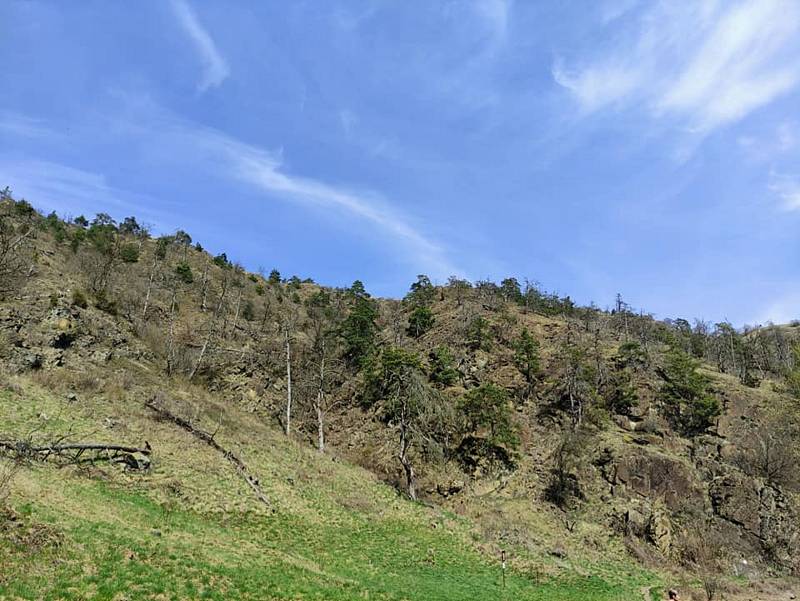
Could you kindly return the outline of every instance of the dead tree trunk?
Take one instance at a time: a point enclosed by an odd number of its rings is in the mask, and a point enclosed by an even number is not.
[[[202,285],[201,286],[201,301],[200,310],[205,313],[206,310],[206,304],[208,285],[208,273],[209,265],[207,260],[204,265]]]
[[[324,339],[321,342],[321,349],[320,364],[317,395],[315,405],[317,420],[318,451],[323,454],[325,450],[324,425],[325,389],[325,359],[326,347]]]
[[[172,413],[158,404],[153,399],[145,403],[146,407],[154,411],[160,419],[172,422],[222,454],[227,461],[232,464],[238,473],[253,491],[258,499],[267,506],[271,506],[270,502],[260,486],[259,480],[252,475],[242,460],[231,451],[224,448],[215,440],[214,435],[195,427],[191,422]]]
[[[168,333],[168,341],[166,366],[167,375],[172,375],[174,364],[174,333],[175,311],[177,292],[177,284],[175,281],[173,285],[171,302],[170,307],[170,317]]]
[[[288,323],[284,325],[285,351],[286,372],[287,382],[286,417],[285,418],[285,430],[286,436],[290,436],[291,430],[292,396],[292,384],[291,361],[291,346],[289,326]]]
[[[157,263],[157,257],[154,253],[153,261],[151,265],[146,294],[142,315],[142,321],[145,322],[146,321],[147,313],[149,306],[151,296],[152,288],[155,276],[156,267]]]
[[[10,453],[16,458],[28,460],[33,459],[43,461],[54,459],[60,460],[61,464],[66,465],[104,461],[123,464],[131,469],[140,470],[147,470],[150,466],[150,455],[152,451],[147,441],[144,447],[135,447],[117,444],[101,443],[58,443],[35,445],[28,440],[0,440],[0,452]]]
[[[400,431],[400,450],[398,457],[403,468],[406,476],[407,491],[408,495],[411,500],[417,500],[416,481],[416,475],[412,464],[408,456],[408,452],[411,446],[411,441],[408,435],[406,420],[401,420]]]
[[[240,305],[243,291],[243,287],[239,289],[239,293],[237,299],[235,313],[231,330],[231,336],[235,336],[236,332],[240,310]]]
[[[207,334],[196,362],[189,376],[190,381],[195,377],[202,364],[202,362],[215,332],[216,322],[222,309],[224,300],[227,290],[227,278],[223,280],[223,285],[219,301],[216,310],[212,316]]]

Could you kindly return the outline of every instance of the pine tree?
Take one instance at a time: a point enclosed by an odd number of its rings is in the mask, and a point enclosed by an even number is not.
[[[378,311],[374,302],[366,292],[361,282],[355,281],[349,292],[354,301],[351,308],[340,329],[340,333],[344,344],[344,356],[352,366],[360,367],[373,350],[378,329],[376,322],[378,315]]]
[[[658,371],[664,381],[659,392],[659,398],[663,405],[667,416],[673,424],[685,434],[698,434],[709,428],[722,411],[717,399],[709,391],[709,382],[706,376],[697,371],[699,363],[685,352],[674,346],[668,353],[665,366]]]
[[[526,327],[521,333],[519,338],[514,342],[514,363],[525,378],[526,382],[525,398],[529,397],[534,385],[540,370],[539,344]]]

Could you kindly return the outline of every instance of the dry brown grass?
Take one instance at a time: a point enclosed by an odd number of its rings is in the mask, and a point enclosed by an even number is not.
[[[8,459],[0,458],[0,510],[7,503],[12,491],[12,486],[15,478],[19,470],[19,464]]]

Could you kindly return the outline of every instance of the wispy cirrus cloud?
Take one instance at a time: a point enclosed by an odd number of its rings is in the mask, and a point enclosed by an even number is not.
[[[30,138],[47,138],[57,135],[43,120],[37,119],[17,113],[8,112],[0,113],[0,130],[13,135]]]
[[[226,61],[219,51],[212,37],[203,26],[187,0],[171,0],[171,6],[179,23],[191,40],[203,64],[203,76],[198,86],[198,91],[203,92],[213,87],[219,86],[230,74],[230,70]]]
[[[35,159],[0,160],[0,187],[9,186],[16,198],[25,198],[41,209],[58,211],[61,215],[92,214],[97,211],[106,211],[119,216],[123,213],[136,215],[147,220],[149,224],[157,225],[163,222],[164,213],[147,208],[155,205],[151,199],[109,185],[104,175],[55,162]]]
[[[781,202],[782,208],[787,211],[800,211],[800,176],[778,173],[773,170],[770,172],[768,188]]]
[[[652,117],[675,116],[688,128],[702,133],[741,119],[753,111],[798,87],[800,83],[800,5],[790,0],[746,0],[739,2],[674,3],[662,2],[636,15],[633,30],[615,22],[621,42],[598,53],[581,57],[570,66],[561,58],[555,61],[552,70],[554,81],[571,92],[585,113],[611,108],[643,107]]]
[[[748,162],[757,164],[774,161],[793,152],[800,141],[800,131],[796,122],[792,120],[785,120],[770,128],[760,127],[754,131],[739,135],[736,142],[744,157]]]
[[[273,152],[241,141],[220,131],[185,120],[149,103],[134,109],[132,115],[147,113],[140,121],[133,120],[126,124],[127,132],[147,141],[148,155],[162,157],[166,161],[185,161],[193,167],[229,180],[241,182],[262,192],[270,201],[290,202],[322,211],[338,218],[359,221],[369,226],[364,230],[382,242],[400,246],[413,264],[426,269],[431,277],[443,279],[450,275],[464,275],[463,271],[450,260],[448,250],[445,245],[424,232],[424,228],[378,192],[325,182],[309,177],[290,173],[284,163],[282,152]]]
[[[513,0],[474,0],[473,9],[486,24],[492,36],[493,43],[495,44],[503,42],[507,35],[510,22]]]
[[[800,318],[800,290],[792,284],[789,284],[781,287],[785,290],[782,294],[778,294],[756,313],[753,318],[749,321],[756,324],[765,324],[770,322],[776,324],[786,324]]]
[[[635,8],[638,3],[638,0],[607,0],[600,4],[600,17],[603,24],[607,24],[621,17]]]
[[[204,128],[187,128],[185,123],[177,133],[186,137],[195,145],[204,148],[224,173],[257,188],[275,198],[288,200],[335,213],[346,218],[354,218],[371,226],[384,239],[392,240],[406,249],[413,257],[413,261],[426,266],[432,276],[440,279],[463,272],[450,261],[443,245],[424,234],[419,227],[412,225],[409,218],[375,192],[351,189],[345,186],[328,184],[315,179],[287,173],[280,156],[234,139],[224,134]]]

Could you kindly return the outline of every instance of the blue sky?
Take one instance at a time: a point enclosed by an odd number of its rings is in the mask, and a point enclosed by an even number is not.
[[[619,290],[632,305],[666,316],[698,317],[744,324],[800,317],[800,6],[795,0],[762,0],[689,2],[480,0],[237,2],[202,0],[45,2],[5,0],[1,5],[0,182],[41,208],[69,215],[107,211],[119,219],[132,213],[161,233],[183,228],[212,252],[224,252],[253,271],[260,266],[338,286],[360,277],[376,295],[402,295],[419,272],[443,283],[450,274],[479,278],[526,277],[578,300],[608,306]]]

